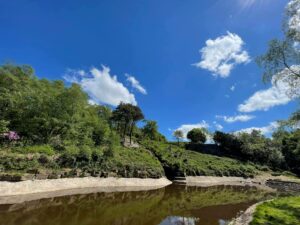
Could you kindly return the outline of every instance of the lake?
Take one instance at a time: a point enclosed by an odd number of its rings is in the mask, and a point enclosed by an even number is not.
[[[251,205],[261,200],[270,198],[273,194],[251,187],[241,187],[227,186],[209,187],[205,188],[201,187],[189,187],[182,185],[172,185],[158,190],[135,192],[99,193],[69,196],[37,200],[20,204],[8,205],[0,205],[0,225],[225,225],[233,218]]]

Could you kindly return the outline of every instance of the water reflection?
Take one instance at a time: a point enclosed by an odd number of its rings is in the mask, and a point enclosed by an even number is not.
[[[174,216],[170,216],[168,217],[159,224],[162,225],[196,225],[196,221],[197,222],[201,219],[199,218],[194,218],[184,217]]]
[[[191,225],[225,225],[227,221],[235,217],[240,210],[244,210],[252,204],[260,200],[270,197],[270,193],[253,188],[247,187],[212,187],[208,188],[177,186],[173,185],[162,189],[152,191],[113,193],[100,193],[70,196],[39,200],[20,204],[0,206],[0,225],[107,225],[174,225],[178,224]]]

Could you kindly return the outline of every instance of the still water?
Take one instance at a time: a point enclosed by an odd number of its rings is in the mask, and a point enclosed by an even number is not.
[[[269,198],[271,194],[264,191],[249,187],[212,187],[206,188],[172,185],[161,189],[151,191],[108,193],[99,193],[61,197],[33,201],[20,204],[8,205],[4,205],[0,206],[0,225],[225,225],[241,211],[246,209],[251,205],[261,200]]]

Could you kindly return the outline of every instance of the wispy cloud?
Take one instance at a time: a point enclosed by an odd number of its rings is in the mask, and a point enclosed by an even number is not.
[[[217,115],[216,118],[221,119],[228,123],[241,122],[245,122],[251,120],[255,118],[255,116],[251,115],[245,115],[229,116],[225,116]]]
[[[206,46],[200,50],[201,57],[201,61],[193,65],[199,68],[205,69],[213,73],[214,76],[219,76],[223,78],[228,77],[235,66],[239,64],[248,63],[250,59],[248,52],[243,49],[244,42],[238,35],[233,33],[227,32],[227,35],[219,37],[214,40],[210,39],[206,41]]]
[[[147,91],[146,90],[134,76],[127,74],[124,75],[127,77],[127,81],[131,84],[131,86],[137,90],[141,93],[145,95],[147,94]]]
[[[90,97],[90,104],[102,103],[107,104],[114,106],[117,106],[120,102],[129,103],[136,105],[137,103],[134,94],[130,93],[128,89],[121,83],[117,80],[117,76],[110,74],[110,70],[108,67],[102,66],[103,69],[93,68],[89,71],[79,70],[68,70],[64,76],[65,80],[71,83],[76,83],[80,85],[83,89],[83,90],[87,92]]]

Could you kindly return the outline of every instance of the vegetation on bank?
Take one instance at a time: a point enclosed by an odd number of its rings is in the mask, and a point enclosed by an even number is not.
[[[220,157],[206,154],[203,154],[187,150],[181,147],[174,144],[157,142],[149,140],[146,140],[142,142],[143,147],[144,146],[152,152],[160,161],[170,176],[180,176],[184,175],[189,176],[233,176],[248,177],[252,177],[257,174],[259,170],[253,165],[236,160],[224,157]]]
[[[32,68],[28,66],[4,65],[0,67],[0,171],[1,175],[10,174],[32,174],[37,177],[43,177],[52,178],[78,176],[100,176],[145,177],[160,177],[165,174],[171,177],[188,175],[231,176],[253,177],[261,170],[268,170],[268,167],[277,170],[289,169],[297,173],[299,166],[298,161],[299,157],[298,145],[300,138],[297,131],[280,133],[276,133],[277,137],[272,140],[255,131],[250,134],[228,134],[220,132],[215,132],[214,139],[220,148],[220,157],[190,151],[181,143],[183,136],[182,132],[176,132],[178,143],[176,144],[167,142],[165,137],[159,133],[157,122],[149,120],[144,120],[143,112],[138,106],[122,103],[114,109],[105,106],[89,104],[88,97],[78,85],[65,86],[62,81],[52,81],[37,78]],[[203,144],[207,138],[207,131],[200,129],[195,129],[189,132],[188,137],[193,145]]]
[[[253,216],[253,220],[250,225],[279,225],[277,224],[284,225],[298,225],[300,220],[300,197],[286,197],[284,198],[279,198],[262,204],[257,207]]]

